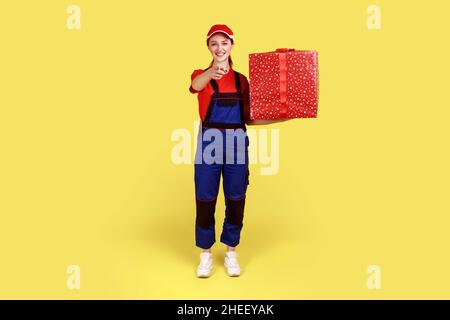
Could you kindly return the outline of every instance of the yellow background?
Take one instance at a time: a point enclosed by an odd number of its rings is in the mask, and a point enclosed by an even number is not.
[[[0,131],[1,135],[0,186],[0,298],[86,299],[99,298],[150,299],[333,299],[450,298],[449,218],[449,97],[448,3],[444,1],[376,1],[382,12],[382,30],[367,30],[367,8],[372,1],[226,1],[217,5],[211,1],[8,1],[0,2]],[[216,269],[210,279],[196,279],[195,274],[199,251],[194,244],[195,211],[193,165],[173,165],[171,133],[181,127],[191,131],[198,114],[196,97],[188,92],[191,70],[206,67],[211,58],[205,44],[205,34],[213,23],[227,23],[233,30],[237,39],[232,54],[236,69],[248,76],[248,54],[284,47],[319,51],[320,95],[318,119],[298,119],[257,129],[280,129],[280,167],[278,175],[259,175],[260,165],[252,165],[241,243],[238,248],[243,274],[238,278],[227,278],[223,265],[224,246],[218,241],[213,249]],[[68,30],[66,8],[73,3],[81,8],[81,30]],[[66,286],[68,265],[81,266],[81,290],[69,290]],[[381,267],[381,290],[369,290],[366,285],[368,265]],[[222,187],[216,211],[216,230],[219,235],[224,214]]]

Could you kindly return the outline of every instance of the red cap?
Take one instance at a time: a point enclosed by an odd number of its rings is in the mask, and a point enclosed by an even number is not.
[[[234,36],[232,30],[227,26],[223,24],[215,24],[217,25],[213,25],[208,32],[207,36],[207,40],[213,35],[219,32],[223,33],[227,36],[234,41]]]

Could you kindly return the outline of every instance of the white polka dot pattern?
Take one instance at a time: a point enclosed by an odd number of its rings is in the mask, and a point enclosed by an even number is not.
[[[317,117],[318,100],[318,51],[296,50],[286,52],[287,72],[287,95],[286,99],[287,109],[287,118],[313,118]],[[280,95],[280,63],[279,52],[256,53],[249,54],[250,110],[250,119],[280,119],[281,102]]]

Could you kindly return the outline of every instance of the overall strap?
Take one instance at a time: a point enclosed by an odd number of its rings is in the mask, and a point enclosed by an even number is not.
[[[238,72],[233,70],[235,78],[235,82],[236,90],[239,94],[241,91],[241,86],[239,74]]]
[[[211,79],[210,82],[213,88],[215,93],[219,93],[219,90],[217,82],[213,79]]]

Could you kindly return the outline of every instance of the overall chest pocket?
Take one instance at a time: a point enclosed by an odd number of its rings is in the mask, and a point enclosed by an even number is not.
[[[220,107],[230,107],[237,106],[242,99],[242,95],[238,93],[220,93],[218,94],[213,94],[213,99],[217,102],[217,106]]]

